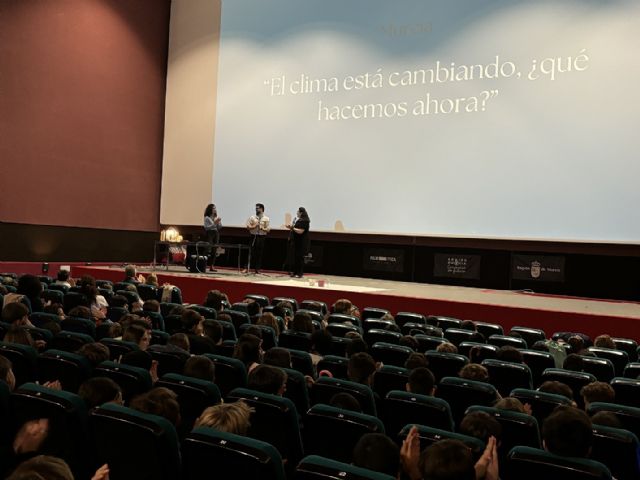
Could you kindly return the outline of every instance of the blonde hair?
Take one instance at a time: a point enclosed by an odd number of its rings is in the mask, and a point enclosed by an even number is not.
[[[458,353],[458,349],[457,348],[454,344],[447,342],[443,342],[438,345],[436,349],[437,352],[452,353]]]
[[[148,285],[158,286],[158,280],[157,275],[153,272],[147,276],[145,282]]]
[[[195,427],[210,427],[220,431],[241,435],[245,435],[250,425],[250,416],[255,410],[242,401],[238,401],[234,403],[222,404],[206,408],[195,423]]]

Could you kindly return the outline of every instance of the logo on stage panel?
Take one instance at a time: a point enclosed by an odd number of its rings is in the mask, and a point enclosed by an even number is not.
[[[363,266],[365,270],[376,271],[384,271],[402,273],[404,270],[404,251],[399,249],[384,249],[368,248],[364,250]]]
[[[459,254],[437,253],[434,256],[434,277],[440,277],[453,278],[476,279],[480,279],[480,263],[481,259],[480,255],[468,254]]]
[[[532,261],[534,262],[531,262],[530,270],[530,274],[532,278],[537,279],[540,277],[541,273],[541,263],[537,261]]]
[[[522,280],[552,282],[564,282],[565,270],[565,256],[534,255],[512,254],[512,279],[517,280]]]

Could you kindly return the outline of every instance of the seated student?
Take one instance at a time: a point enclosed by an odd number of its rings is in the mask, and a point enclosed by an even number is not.
[[[564,396],[573,401],[573,392],[569,386],[561,382],[557,381],[544,381],[537,390],[542,392],[555,394]],[[575,402],[572,403],[575,405]]]
[[[85,319],[89,320],[93,320],[92,312],[90,308],[85,306],[80,305],[73,308],[68,312],[68,316],[72,317]]]
[[[158,362],[154,360],[149,352],[141,350],[136,351],[130,351],[123,355],[121,361],[122,364],[128,365],[148,370],[153,384],[155,384],[158,380],[158,375],[157,371],[158,367]]]
[[[123,405],[123,400],[121,388],[114,381],[109,378],[103,377],[94,377],[83,382],[78,391],[78,395],[82,398],[87,406],[87,409],[91,409],[107,403],[114,403],[119,405]]]
[[[585,411],[587,411],[590,404],[595,402],[614,403],[615,401],[615,392],[612,386],[608,383],[597,381],[584,386],[581,390],[580,393],[584,401]]]
[[[347,332],[349,333],[353,333],[356,335],[346,346],[346,356],[349,358],[355,354],[360,353],[366,353],[368,350],[368,346],[366,342],[360,337],[360,335],[355,332]]]
[[[139,346],[140,350],[144,351],[148,349],[150,344],[151,338],[151,333],[150,329],[146,329],[139,325],[136,324],[132,324],[126,328],[122,336],[122,340],[131,342],[135,343]]]
[[[415,351],[419,350],[419,344],[417,340],[412,336],[408,335],[405,335],[400,338],[399,343],[400,346],[406,346],[410,348],[415,352]]]
[[[161,303],[156,300],[152,299],[144,301],[144,302],[142,306],[142,311],[145,312],[150,312],[161,313],[161,309],[160,304]]]
[[[174,354],[186,361],[190,356],[190,344],[189,337],[183,333],[175,333],[169,337],[166,345],[158,344],[149,345],[148,351],[153,352],[161,352]]]
[[[60,269],[57,273],[57,279],[54,283],[54,285],[60,285],[68,287],[66,288],[70,288],[74,285],[71,284],[70,272],[68,270],[64,270]]]
[[[604,334],[596,337],[594,341],[594,346],[600,348],[616,349],[616,347],[615,343],[611,337],[610,335]]]
[[[43,290],[42,284],[37,276],[29,274],[24,274],[18,279],[17,290],[17,295],[22,295],[29,300],[31,307],[31,312],[42,312],[44,305],[41,298],[41,294]],[[5,302],[6,304],[6,297]]]
[[[0,355],[0,381],[5,383],[9,388],[10,392],[14,390],[16,381],[15,376],[12,370],[12,365],[11,361],[4,356]]]
[[[532,413],[531,407],[528,403],[523,405],[521,401],[514,397],[506,397],[499,400],[495,403],[494,407],[501,410],[513,411],[519,413],[531,415]]]
[[[544,421],[541,432],[543,446],[545,450],[556,455],[571,457],[587,458],[590,453],[593,441],[592,422],[585,412],[576,408],[568,406],[558,406],[554,410]]]
[[[186,376],[195,378],[211,382],[215,382],[215,366],[212,360],[206,356],[194,355],[186,361],[183,374]]]
[[[157,275],[153,272],[151,272],[147,277],[144,283],[147,285],[149,285],[157,287],[159,286]]]
[[[460,378],[488,383],[489,381],[489,374],[487,368],[481,365],[473,363],[469,363],[463,367],[460,371],[458,375]]]
[[[247,303],[247,312],[254,323],[258,319],[262,312],[262,307],[260,303],[252,299],[245,299],[243,303]]]
[[[624,428],[624,426],[617,416],[614,412],[606,411],[601,411],[594,414],[591,419],[593,425],[600,425],[609,427],[614,428]]]
[[[271,312],[267,312],[260,315],[256,322],[256,325],[261,325],[268,326],[274,329],[276,336],[279,336],[280,332],[280,327],[275,317]]]
[[[409,375],[408,382],[405,387],[407,392],[423,395],[432,396],[434,395],[436,389],[435,384],[435,378],[432,372],[427,367],[419,367],[412,370]]]
[[[250,416],[254,409],[241,400],[233,403],[221,404],[206,408],[195,423],[195,427],[209,427],[220,431],[245,436],[250,426]]]
[[[282,301],[277,303],[272,313],[276,316],[280,316],[284,320],[285,324],[285,329],[290,328],[290,324],[293,318],[293,306],[290,302]]]
[[[292,364],[291,355],[288,349],[277,347],[273,347],[264,353],[263,360],[263,364],[270,365],[282,368],[292,368]]]
[[[352,395],[348,393],[344,392],[340,392],[333,395],[329,401],[329,405],[333,407],[351,411],[359,413],[362,413],[362,409],[357,399]]]
[[[416,368],[423,367],[428,367],[429,363],[424,353],[413,352],[409,356],[405,362],[404,367],[408,370],[412,370]]]
[[[124,270],[125,276],[123,283],[129,283],[133,284],[144,283],[145,280],[143,275],[138,275],[135,266],[131,265],[127,265]]]
[[[574,371],[579,372],[583,371],[584,363],[583,357],[580,355],[572,353],[567,356],[564,360],[562,368],[566,370]]]
[[[223,302],[228,300],[227,296],[223,293],[218,290],[210,290],[207,294],[206,298],[203,304],[204,307],[213,308],[217,312],[221,312],[224,310],[224,306]]]
[[[521,352],[515,348],[511,346],[505,345],[498,350],[496,358],[499,360],[508,362],[517,363],[523,363],[523,357]]]
[[[205,319],[203,322],[203,330],[204,336],[208,338],[212,341],[214,345],[221,345],[223,342],[223,328],[221,324],[217,320],[211,319]]]
[[[491,415],[482,411],[475,411],[465,415],[457,431],[461,433],[472,437],[477,438],[486,443],[490,437],[495,437],[499,444],[502,432],[502,425]]]
[[[287,376],[285,372],[280,368],[268,365],[259,365],[252,370],[248,377],[248,381],[247,388],[261,392],[273,395],[283,396],[286,390]]]
[[[262,346],[262,340],[254,335],[245,333],[239,337],[234,349],[233,357],[242,361],[245,366],[248,374],[261,363],[263,354],[261,346]]]
[[[7,479],[10,480],[35,480],[39,479],[54,480],[74,480],[73,474],[65,461],[57,457],[45,455],[38,455],[22,462]]]
[[[190,351],[195,354],[214,353],[215,349],[215,345],[213,341],[204,335],[204,317],[199,313],[193,310],[185,309],[181,316],[181,321],[183,332],[186,333],[189,338],[190,344]]]
[[[325,357],[323,356],[330,354],[332,346],[332,338],[331,332],[321,329],[313,332],[311,336],[311,349],[310,354],[314,367]]]
[[[380,433],[369,433],[361,436],[354,449],[352,463],[356,466],[391,476],[395,478],[400,474],[400,448],[387,436]]]
[[[349,380],[358,383],[369,386],[371,386],[373,381],[373,376],[376,370],[376,364],[374,359],[367,353],[362,352],[360,353],[355,353],[350,357],[347,368],[347,375]]]
[[[307,333],[313,333],[314,328],[311,317],[307,312],[300,311],[295,313],[291,322],[290,323],[289,328],[293,331]]]
[[[126,308],[124,309],[129,310],[129,306],[127,298],[125,296],[116,294],[116,295],[112,296],[110,300],[110,306],[113,307]]]
[[[176,427],[180,424],[181,419],[180,412],[180,407],[177,401],[177,394],[167,388],[161,387],[157,387],[145,393],[137,396],[131,401],[130,407],[144,413],[161,416],[167,419]]]
[[[27,306],[22,303],[16,302],[7,304],[2,310],[1,319],[3,322],[18,326],[34,327],[34,326],[29,319],[29,310]]]
[[[437,352],[448,353],[453,353],[457,354],[459,352],[458,351],[457,347],[453,344],[448,342],[444,342],[439,344],[436,349]]]
[[[350,315],[355,317],[360,318],[360,312],[357,306],[353,305],[351,301],[347,299],[339,299],[333,304],[332,309],[332,313]]]
[[[109,348],[105,345],[101,343],[97,342],[84,344],[82,347],[75,352],[76,353],[83,356],[89,361],[93,369],[94,368],[101,363],[110,359],[110,352]]]
[[[80,288],[81,293],[85,295],[89,302],[86,306],[90,308],[91,316],[99,323],[106,318],[107,310],[109,305],[104,296],[100,295],[96,283],[95,278],[89,275],[84,275],[77,283]]]

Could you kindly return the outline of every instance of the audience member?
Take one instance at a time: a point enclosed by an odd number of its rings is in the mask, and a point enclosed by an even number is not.
[[[92,276],[86,275],[79,280],[78,285],[82,294],[86,296],[89,302],[90,303],[86,306],[90,308],[91,315],[98,320],[101,320],[106,318],[108,304],[105,298],[98,293],[98,289],[95,280]]]
[[[256,322],[256,325],[268,326],[274,329],[276,336],[279,336],[280,332],[280,328],[277,321],[275,317],[272,313],[268,312],[260,315]]]
[[[502,433],[502,428],[500,423],[491,415],[483,411],[475,411],[465,415],[458,428],[458,432],[478,439],[485,443],[487,443],[490,437],[494,437],[499,443]]]
[[[414,368],[423,367],[428,367],[428,361],[425,355],[422,353],[412,352],[409,356],[405,362],[404,367],[409,370],[413,370]]]
[[[65,461],[57,457],[45,455],[38,455],[24,461],[15,469],[11,475],[7,477],[7,480],[74,480],[74,477],[69,467]]]
[[[563,369],[573,371],[579,372],[583,371],[584,361],[582,356],[574,353],[568,355],[565,359],[563,363]]]
[[[110,350],[105,344],[97,342],[93,342],[82,345],[76,352],[76,353],[85,357],[89,362],[93,368],[94,368],[104,361],[110,360]]]
[[[175,333],[169,337],[166,345],[158,344],[149,345],[148,352],[159,352],[172,354],[186,361],[190,356],[190,344],[189,337],[183,333]]]
[[[583,399],[585,407],[585,411],[588,409],[590,404],[595,402],[614,403],[615,401],[615,392],[612,386],[608,383],[597,381],[586,385],[581,389],[580,394]]]
[[[1,314],[1,318],[3,322],[17,326],[22,326],[33,327],[33,325],[29,319],[29,310],[27,306],[22,303],[17,302],[13,302],[4,306]]]
[[[459,377],[464,379],[478,381],[488,383],[489,381],[489,374],[488,370],[484,366],[474,363],[469,363],[462,368],[459,373]]]
[[[146,278],[145,282],[143,282],[147,285],[150,285],[156,287],[160,286],[159,285],[157,275],[153,272],[151,272]]]
[[[264,353],[263,360],[263,364],[270,365],[282,368],[292,368],[291,355],[288,349],[276,347],[273,347]]]
[[[369,433],[360,437],[353,451],[353,464],[359,467],[388,475],[397,478],[400,471],[400,449],[390,438],[383,434],[379,433]]]
[[[357,337],[352,339],[346,346],[346,356],[350,358],[352,356],[356,354],[362,353],[366,353],[368,351],[368,347],[365,341],[358,335]]]
[[[248,374],[249,373],[262,362],[262,340],[254,335],[248,334],[244,334],[239,337],[235,347],[233,357],[238,359],[244,363]]]
[[[144,283],[144,276],[137,274],[136,267],[132,265],[127,265],[124,270],[125,277],[122,283],[129,283],[133,284]]]
[[[372,386],[373,376],[376,370],[376,365],[374,359],[367,353],[362,352],[360,353],[355,353],[350,357],[347,368],[347,375],[349,380],[366,385]]]
[[[592,424],[605,426],[613,428],[624,428],[622,423],[614,412],[606,411],[601,411],[594,414],[591,418]]]
[[[414,352],[418,350],[419,348],[419,344],[417,340],[412,336],[408,335],[403,335],[399,340],[399,345],[404,346],[411,348]]]
[[[262,309],[261,304],[253,299],[245,299],[244,301],[247,305],[247,312],[252,319],[256,319],[261,315]]]
[[[123,402],[122,391],[118,384],[109,378],[103,377],[94,377],[83,382],[78,391],[78,395],[83,399],[89,410],[105,403],[113,403],[121,405]]]
[[[92,312],[91,312],[90,308],[86,306],[78,305],[70,310],[68,313],[68,317],[80,318],[89,320],[93,320]]]
[[[356,398],[352,395],[348,393],[344,392],[340,392],[333,395],[329,401],[329,405],[333,407],[356,412],[358,413],[362,413],[362,409],[360,404]]]
[[[436,390],[435,383],[435,378],[432,372],[427,367],[419,367],[412,370],[409,375],[407,383],[405,387],[408,392],[422,395],[433,396]]]
[[[17,294],[26,297],[30,303],[31,308],[31,312],[42,312],[44,305],[41,299],[41,294],[43,290],[42,284],[37,276],[29,274],[24,274],[18,279],[17,290]]]
[[[183,375],[195,378],[211,382],[215,382],[215,365],[211,359],[202,355],[195,355],[186,360]]]
[[[453,353],[457,355],[458,351],[457,347],[453,344],[449,342],[443,342],[438,345],[436,349],[437,352],[446,353]]]
[[[245,436],[250,426],[250,416],[255,410],[242,401],[238,401],[233,403],[216,405],[206,408],[195,423],[195,427],[209,427],[220,431]]]
[[[595,338],[594,342],[594,346],[600,348],[616,349],[616,347],[615,343],[611,337],[610,335],[604,334]]]
[[[545,381],[539,386],[538,391],[560,395],[562,395],[571,400],[573,400],[573,392],[569,386],[561,382],[557,381]]]
[[[60,269],[57,273],[57,280],[53,283],[56,285],[60,285],[68,287],[66,288],[70,288],[74,285],[71,284],[70,273],[68,270],[64,270]]]
[[[311,317],[307,312],[300,311],[296,312],[289,328],[294,331],[312,334],[314,329]]]
[[[131,402],[130,407],[144,413],[161,416],[170,421],[176,428],[180,422],[180,407],[177,401],[177,394],[169,389],[162,387],[157,387],[145,393],[137,396]]]
[[[227,296],[218,290],[210,290],[207,294],[206,298],[203,304],[206,307],[214,309],[217,312],[222,312],[224,308],[223,301],[228,301]]]
[[[208,319],[203,320],[203,335],[212,341],[213,345],[221,345],[223,342],[223,328],[218,320]]]
[[[523,363],[523,356],[521,352],[516,348],[511,346],[505,345],[498,350],[496,358],[499,360],[508,362],[517,363]]]
[[[123,341],[128,341],[137,344],[139,348],[143,351],[147,350],[150,344],[151,338],[151,333],[150,329],[146,329],[141,326],[136,324],[132,324],[124,330],[122,338]]]
[[[568,406],[558,406],[544,421],[541,433],[544,448],[551,453],[562,456],[587,458],[590,453],[593,441],[592,425],[591,420],[584,411]]]
[[[494,407],[498,409],[516,412],[531,415],[531,407],[528,403],[523,405],[521,401],[514,397],[506,397],[500,399],[495,403]]]
[[[332,313],[350,315],[360,319],[360,312],[357,306],[353,305],[351,301],[347,299],[339,299],[333,304],[332,309]]]
[[[332,343],[332,337],[331,333],[323,329],[321,329],[313,332],[311,336],[311,349],[310,353],[314,367],[327,355],[331,353]]]
[[[261,392],[274,395],[283,396],[286,390],[287,376],[285,372],[280,368],[268,365],[259,365],[251,371],[248,377],[248,381],[247,388]]]
[[[12,325],[8,330],[5,335],[3,341],[7,343],[17,344],[22,345],[29,346],[35,348],[37,347],[36,343],[33,339],[28,329],[16,325]],[[41,341],[40,347],[44,347],[45,345],[43,341]]]

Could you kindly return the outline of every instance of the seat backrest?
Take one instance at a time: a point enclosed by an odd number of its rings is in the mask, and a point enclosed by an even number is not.
[[[626,351],[614,349],[595,347],[589,347],[588,351],[596,355],[597,357],[604,358],[611,360],[614,366],[616,376],[622,376],[625,368],[629,361],[629,357]]]
[[[60,291],[64,293],[68,292],[70,287],[68,285],[56,284],[51,284],[46,288],[49,290],[55,290]]]
[[[148,284],[137,284],[137,290],[140,297],[143,301],[152,300],[158,300],[158,289],[156,286]]]
[[[300,309],[309,310],[315,311],[320,313],[325,316],[328,312],[328,307],[326,303],[321,301],[313,300],[303,300],[300,304]]]
[[[444,316],[427,316],[427,323],[436,326],[440,328],[444,331],[450,328],[461,328],[462,320],[456,318]]]
[[[458,353],[467,357],[473,363],[480,363],[487,359],[496,358],[499,350],[498,346],[482,343],[463,341],[458,346]],[[472,348],[474,357],[473,359],[471,358]]]
[[[291,304],[293,308],[294,313],[296,312],[298,308],[298,304],[296,299],[291,297],[275,297],[271,299],[271,303],[272,305],[276,305],[279,303],[283,302],[287,302]]]
[[[640,379],[634,379],[619,377],[617,377],[612,379],[610,383],[614,390],[616,403],[633,407],[640,408]]]
[[[386,396],[383,403],[385,415],[385,429],[392,438],[396,438],[405,425],[412,424],[418,424],[449,431],[454,431],[454,424],[452,414],[448,402],[442,399],[430,396],[414,394],[409,392],[398,390],[392,390]]]
[[[116,360],[130,352],[139,350],[138,344],[132,342],[120,340],[112,338],[104,338],[99,341],[108,347],[110,352],[110,360]]]
[[[533,383],[535,387],[539,386],[541,382],[542,374],[547,368],[555,368],[555,361],[553,356],[551,353],[547,352],[525,349],[520,350],[524,363],[528,366],[531,371]]]
[[[491,406],[498,397],[498,390],[491,384],[454,377],[445,377],[439,382],[436,392],[436,396],[445,400],[449,403],[455,423],[459,425],[468,407],[475,405]]]
[[[372,389],[380,398],[384,398],[390,390],[405,390],[409,375],[409,370],[403,367],[388,365],[384,365],[374,373]]]
[[[50,301],[53,303],[59,303],[63,305],[65,292],[58,290],[51,289],[47,289],[42,292],[41,296],[44,301]]]
[[[302,459],[296,468],[295,479],[298,480],[393,480],[395,477],[355,466],[348,463],[340,462],[327,458],[316,455],[310,455]]]
[[[487,343],[500,347],[505,346],[511,346],[518,349],[527,349],[528,347],[527,342],[523,339],[509,336],[501,335],[492,335],[488,337]]]
[[[248,304],[244,302],[236,302],[231,305],[231,310],[248,314]]]
[[[436,379],[436,382],[445,377],[455,377],[463,367],[469,363],[469,361],[465,356],[458,354],[432,351],[428,351],[424,353],[427,358],[429,367]]]
[[[217,318],[217,314],[215,309],[196,304],[192,304],[187,307],[187,308],[191,310],[193,310],[199,313],[206,319],[215,319]]]
[[[40,354],[36,360],[37,368],[37,379],[41,384],[50,381],[59,380],[63,390],[76,393],[83,382],[90,376],[91,370],[91,366],[86,357],[73,353],[57,350],[50,349]]]
[[[182,305],[178,303],[168,302],[161,302],[160,305],[161,313],[165,319],[170,314],[171,311],[177,307],[181,307]]]
[[[328,316],[327,321],[330,324],[336,323],[341,324],[348,324],[360,327],[363,326],[359,318],[352,315],[333,313]]]
[[[34,348],[26,345],[17,344],[4,342],[0,342],[0,354],[12,362],[12,369],[16,379],[16,387],[23,383],[35,381],[35,374],[37,353]]]
[[[639,377],[640,375],[640,362],[632,362],[628,363],[624,370],[623,375],[626,378],[631,378],[635,379]]]
[[[550,415],[557,406],[562,405],[571,405],[571,400],[563,395],[559,395],[528,389],[515,389],[511,392],[510,396],[514,397],[521,401],[521,403],[531,405],[532,413],[538,422],[539,426],[542,426],[545,418]]]
[[[95,342],[94,338],[88,335],[81,333],[64,331],[64,330],[54,336],[54,337],[48,345],[49,348],[71,352],[75,352],[85,344]]]
[[[442,440],[448,439],[459,440],[470,448],[475,460],[479,459],[485,448],[485,443],[476,438],[466,435],[450,431],[443,430],[423,425],[416,425],[420,441],[421,450],[423,450],[432,444]],[[399,441],[404,441],[413,425],[408,423],[402,430],[398,436]]]
[[[546,340],[546,335],[544,331],[540,329],[538,329],[520,326],[515,326],[510,329],[509,335],[518,336],[526,341],[527,345],[531,347],[538,341],[542,341]]]
[[[410,322],[406,322],[401,328],[401,333],[404,335],[424,335],[442,338],[443,333],[441,329],[432,325],[425,324],[421,324]]]
[[[216,478],[230,478],[264,480],[286,480],[281,456],[273,446],[265,442],[250,438],[216,430],[212,428],[200,427],[193,430],[182,443],[183,480],[198,480],[211,477],[213,467]]]
[[[339,356],[346,356],[347,346],[353,341],[349,338],[339,337],[333,337],[331,347],[331,354]]]
[[[382,308],[370,307],[365,307],[361,312],[361,320],[374,319],[381,318],[386,315],[390,315],[390,311]]]
[[[393,331],[398,327],[393,321],[389,320],[384,320],[377,318],[369,318],[362,322],[364,332],[366,333],[370,330],[375,329]]]
[[[241,325],[248,323],[252,323],[248,313],[245,311],[240,311],[231,309],[229,310],[224,310],[224,314],[225,313],[231,316],[231,320],[237,332],[240,330]]]
[[[638,344],[635,340],[626,338],[612,338],[617,350],[621,350],[626,352],[628,356],[630,362],[638,362]]]
[[[118,322],[122,317],[128,313],[128,311],[125,307],[109,306],[107,310],[107,318],[113,322]]]
[[[109,464],[110,478],[126,478],[146,480],[159,479],[173,480],[180,477],[180,463],[178,438],[174,426],[165,418],[140,412],[120,405],[106,404],[90,412],[89,423],[94,433],[93,438],[98,464]]]
[[[327,377],[320,377],[311,388],[310,397],[312,405],[321,404],[329,404],[332,397],[337,393],[348,393],[358,400],[363,413],[374,416],[377,414],[376,405],[373,393],[370,387],[355,382]]]
[[[582,397],[580,394],[582,387],[588,384],[596,381],[596,377],[590,373],[584,372],[577,372],[561,369],[552,368],[544,370],[541,379],[542,383],[549,380],[563,382],[571,388],[576,402],[581,408],[584,408]]]
[[[142,368],[116,363],[112,361],[104,361],[95,368],[93,374],[94,377],[106,377],[111,379],[121,387],[124,401],[128,404],[132,398],[139,394],[147,392],[152,386],[151,377],[149,371]]]
[[[582,356],[582,370],[585,372],[590,373],[596,377],[598,381],[609,383],[614,377],[615,371],[613,364],[609,359],[590,356]]]
[[[165,327],[164,318],[160,312],[156,312],[148,311],[150,312],[145,312],[141,315],[151,320],[152,328],[156,330],[160,330],[164,331]]]
[[[167,315],[163,315],[165,326],[165,331],[170,334],[179,333],[183,333],[183,327],[181,319],[181,315],[173,314],[169,314]]]
[[[61,323],[62,330],[85,334],[90,336],[95,339],[96,335],[96,325],[94,321],[88,319],[76,317],[67,316]]]
[[[419,343],[419,352],[435,351],[440,344],[444,343],[448,343],[448,341],[442,337],[430,335],[416,334],[412,336]]]
[[[264,351],[266,351],[274,347],[278,346],[278,343],[276,333],[273,327],[265,325],[258,325],[244,324],[240,326],[240,336],[250,327],[258,328],[261,331],[263,344],[262,347]]]
[[[60,325],[61,321],[59,316],[55,314],[42,312],[32,312],[29,317],[32,324],[36,327],[41,328],[48,323],[52,322]]]
[[[237,340],[237,336],[235,327],[232,322],[225,321],[221,320],[216,320],[222,327],[223,331],[222,336],[223,340]]]
[[[610,412],[614,413],[618,419],[626,429],[633,433],[636,437],[640,438],[640,408],[631,407],[623,405],[610,403],[598,402],[594,402],[589,404],[587,411],[587,415],[591,416],[601,411]]]
[[[247,383],[247,374],[245,366],[240,360],[219,355],[205,354],[205,356],[212,360],[215,366],[216,384],[219,388],[223,398],[235,388],[245,387]]]
[[[408,323],[422,324],[426,325],[426,316],[422,314],[409,312],[399,312],[395,315],[394,319],[397,325],[401,327]]]
[[[166,345],[168,341],[170,336],[167,332],[161,330],[153,329],[151,333],[151,345]],[[103,338],[105,337],[100,337]]]
[[[158,362],[157,373],[159,377],[172,373],[176,374],[180,374],[183,372],[185,363],[188,358],[188,353],[182,354],[179,352],[159,350],[155,348],[149,348],[147,351],[154,360]]]
[[[382,362],[384,364],[404,367],[405,363],[413,351],[410,347],[392,344],[384,342],[378,342],[371,345],[370,352],[373,358],[378,362]]]
[[[324,316],[321,312],[302,308],[301,308],[295,313],[302,312],[303,312],[307,314],[311,317],[312,321],[322,322],[324,318]]]
[[[383,424],[377,417],[332,407],[324,404],[313,405],[305,417],[304,440],[305,453],[319,455],[339,461],[350,462],[354,447],[362,435],[368,433],[385,433]]]
[[[345,337],[348,333],[353,332],[358,333],[356,334],[362,335],[363,333],[360,327],[353,325],[346,324],[340,323],[331,323],[327,325],[326,329],[332,336],[337,337]]]
[[[481,363],[488,370],[490,383],[495,386],[503,397],[508,396],[513,389],[519,388],[532,389],[532,377],[530,369],[527,365],[517,363],[507,362],[495,359],[487,359]]]
[[[292,401],[286,398],[243,388],[238,388],[229,393],[226,398],[226,402],[242,400],[255,409],[251,416],[248,436],[269,443],[277,449],[282,457],[292,464],[296,463],[302,458],[303,450],[297,411]]]
[[[364,337],[365,341],[370,345],[380,342],[398,345],[402,335],[400,332],[396,332],[387,330],[378,329],[372,329],[367,332],[365,332]]]
[[[318,363],[316,367],[317,371],[320,372],[324,370],[330,371],[334,378],[346,380],[348,379],[347,370],[349,359],[345,357],[341,357],[333,355],[325,355]]]
[[[627,430],[593,424],[593,442],[590,459],[600,462],[607,466],[615,478],[619,480],[632,480],[640,478],[640,466],[639,455],[640,445],[636,436],[631,432]]]
[[[287,375],[287,387],[284,396],[292,401],[296,407],[299,416],[305,414],[309,408],[310,404],[309,396],[306,379],[304,375],[296,370],[288,368],[282,368]]]
[[[459,328],[450,328],[444,331],[444,337],[451,343],[457,346],[461,343],[466,341],[467,342],[484,343],[484,337],[477,332],[465,329]]]
[[[247,294],[243,297],[246,299],[251,299],[255,301],[260,304],[261,307],[265,307],[269,305],[270,303],[269,297],[265,296],[266,295],[254,294]]]
[[[312,344],[311,339],[311,334],[304,332],[300,332],[292,330],[286,330],[281,333],[278,340],[279,342],[279,346],[284,348],[291,349],[299,350],[308,352],[311,348]]]
[[[602,464],[592,460],[557,456],[543,450],[529,447],[518,446],[512,449],[508,456],[507,463],[505,467],[509,478],[527,479],[543,479],[584,480],[611,480],[611,472]]]
[[[288,349],[290,353],[292,365],[292,368],[298,371],[304,375],[307,375],[313,377],[315,376],[315,372],[311,356],[307,351],[303,351],[294,349]]]

